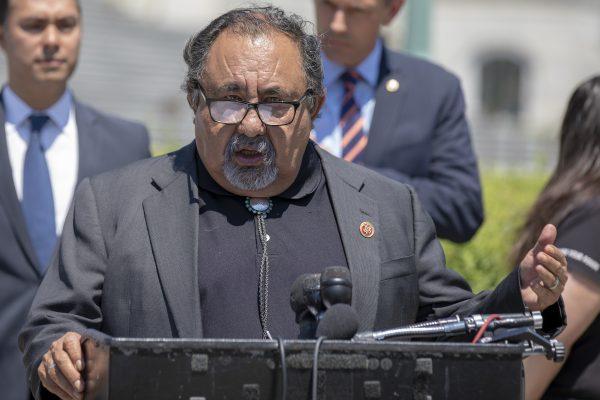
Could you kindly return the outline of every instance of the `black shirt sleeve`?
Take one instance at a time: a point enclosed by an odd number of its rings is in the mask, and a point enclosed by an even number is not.
[[[600,197],[582,205],[571,212],[558,226],[557,246],[566,254],[568,264],[568,268],[571,273],[576,274],[584,278],[588,281],[593,282],[600,286]]]

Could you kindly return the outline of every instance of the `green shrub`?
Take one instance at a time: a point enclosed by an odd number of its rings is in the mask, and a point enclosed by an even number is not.
[[[533,202],[536,198],[546,181],[547,175],[543,173],[501,172],[494,172],[490,171],[483,174],[482,179],[485,214],[485,221],[473,239],[465,244],[456,244],[446,241],[442,241],[447,260],[447,265],[463,275],[471,285],[475,292],[492,288],[498,284],[502,279],[514,266],[508,264],[508,255],[515,241],[518,228],[523,224],[525,216]]]
[[[151,145],[151,153],[153,157],[160,156],[172,152],[179,149],[183,145],[178,144],[173,141],[165,140],[160,141],[154,141]],[[191,143],[192,138],[190,138]]]

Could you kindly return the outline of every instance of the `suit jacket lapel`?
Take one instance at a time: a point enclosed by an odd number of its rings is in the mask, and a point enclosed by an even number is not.
[[[24,218],[18,198],[15,189],[9,157],[6,137],[4,111],[0,101],[0,189],[0,204],[5,210],[6,215],[9,220],[16,237],[32,269],[38,277],[41,277],[40,269],[37,264],[38,262],[30,239],[27,230]]]
[[[103,161],[97,158],[104,153],[98,150],[98,145],[97,141],[102,139],[100,135],[93,134],[97,115],[88,108],[82,105],[78,102],[74,100],[75,115],[76,119],[79,153],[77,182],[79,183],[83,178],[93,175],[97,169],[93,167]]]
[[[331,199],[347,261],[351,272],[353,287],[352,305],[359,315],[360,323],[360,330],[372,330],[374,325],[379,294],[380,269],[378,228],[379,224],[377,203],[360,192],[364,184],[363,176],[357,175],[355,170],[348,168],[336,168],[336,163],[344,163],[317,147],[319,153],[323,161],[323,166]],[[371,238],[362,237],[359,228],[363,222],[370,222],[375,228],[375,235]]]
[[[369,140],[363,157],[367,164],[371,164],[367,160],[380,156],[384,151],[379,147],[388,145],[386,138],[391,132],[395,132],[394,128],[397,124],[397,120],[401,115],[400,109],[406,100],[407,91],[399,65],[394,65],[388,50],[384,48],[380,65],[379,81],[375,96],[375,106],[369,131]],[[394,92],[389,92],[386,88],[386,83],[391,79],[396,79],[400,84],[399,89]]]
[[[195,158],[195,146],[193,142],[175,154],[172,170],[155,176],[152,184],[161,191],[143,201],[143,208],[153,253],[164,294],[173,317],[178,337],[202,337],[202,332],[197,267],[199,204]],[[183,168],[178,170],[177,164]]]

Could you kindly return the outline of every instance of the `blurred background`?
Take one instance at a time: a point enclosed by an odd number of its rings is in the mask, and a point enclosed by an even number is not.
[[[461,77],[466,98],[473,139],[483,176],[486,221],[475,238],[467,245],[444,244],[450,265],[467,276],[475,289],[489,288],[507,271],[506,256],[518,223],[544,183],[554,163],[557,146],[556,139],[563,112],[571,92],[579,82],[600,71],[600,0],[409,0],[402,13],[384,33],[385,41],[390,47],[422,56],[440,64]],[[152,135],[154,154],[162,154],[193,139],[192,116],[180,87],[184,73],[182,50],[188,37],[225,10],[249,3],[233,0],[83,0],[83,43],[79,66],[71,85],[79,99],[92,104],[101,110],[146,123]],[[313,22],[313,2],[309,0],[272,0],[272,4],[297,13]],[[0,77],[6,79],[5,63],[0,62]]]

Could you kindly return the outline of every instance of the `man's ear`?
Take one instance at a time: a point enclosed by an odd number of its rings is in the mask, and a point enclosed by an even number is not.
[[[198,105],[198,97],[191,93],[188,93],[187,96],[187,100],[189,105],[194,112],[196,112]]]
[[[406,1],[407,0],[390,0],[390,3],[385,7],[387,8],[386,15],[382,23],[384,26],[389,24],[403,7]]]
[[[311,119],[314,121],[317,117],[325,101],[326,96],[324,94],[323,96],[315,97],[315,99],[316,103],[311,112]]]

